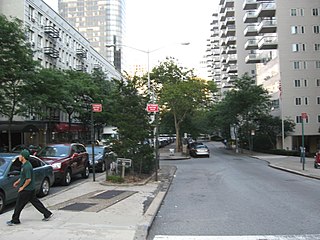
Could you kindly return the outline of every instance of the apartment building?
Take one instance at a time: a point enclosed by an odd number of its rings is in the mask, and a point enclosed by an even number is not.
[[[44,68],[69,69],[91,73],[94,69],[99,68],[105,73],[108,80],[113,78],[122,79],[121,75],[109,61],[95,50],[87,39],[82,35],[64,19],[46,4],[41,0],[0,0],[0,13],[5,15],[19,18],[23,21],[28,30],[27,35],[34,52],[34,59],[39,61]],[[50,122],[44,120],[36,119],[36,116],[24,117],[15,116],[12,128],[12,146],[22,143],[34,144],[45,143],[49,135],[52,137],[67,129],[68,115],[58,111],[53,111]],[[0,134],[1,144],[7,144],[8,124],[8,120],[0,115]],[[72,126],[75,136],[84,130],[78,124],[73,124]]]
[[[60,15],[79,31],[85,38],[89,40],[94,49],[95,49],[102,55],[106,57],[108,61],[112,62],[119,71],[121,71],[122,54],[120,46],[121,46],[125,28],[125,0],[58,0],[58,6]],[[115,47],[111,48],[107,48],[106,45],[114,45]]]
[[[241,1],[225,0],[220,0],[218,17],[219,25],[218,32],[216,26],[216,20],[213,21],[216,27],[212,28],[211,42],[213,45],[209,45],[212,53],[217,54],[216,62],[220,58],[220,69],[216,69],[217,64],[212,64],[212,75],[214,80],[220,82],[222,91],[232,88],[232,79],[246,72],[255,78],[257,84],[262,85],[269,91],[273,103],[272,114],[283,119],[292,119],[296,124],[295,131],[287,136],[279,136],[278,147],[290,150],[299,150],[303,140],[307,151],[314,152],[320,148],[320,46],[320,2],[312,0],[290,0],[290,4],[284,0],[245,0]],[[214,51],[215,47],[220,49],[220,55]],[[215,45],[217,39],[219,39],[219,46]]]

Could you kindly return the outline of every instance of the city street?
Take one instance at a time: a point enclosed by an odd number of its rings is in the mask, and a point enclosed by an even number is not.
[[[177,166],[177,172],[172,184],[150,230],[148,239],[230,239],[228,238],[207,238],[197,237],[190,238],[186,236],[239,236],[232,239],[318,239],[320,231],[319,226],[319,220],[320,210],[318,206],[320,199],[319,180],[312,179],[268,167],[267,162],[225,150],[220,144],[211,142],[207,144],[211,152],[210,158],[194,158],[183,161],[161,161],[162,165],[172,164]],[[243,237],[251,235],[259,236],[264,235],[270,236],[270,238],[265,237]],[[274,234],[279,237],[271,238]],[[177,236],[185,236],[180,238]]]

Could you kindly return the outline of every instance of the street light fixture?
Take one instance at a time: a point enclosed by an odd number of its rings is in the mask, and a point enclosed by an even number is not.
[[[104,45],[109,48],[110,47],[114,47],[118,46],[120,47],[124,47],[135,50],[141,52],[146,53],[147,55],[147,69],[148,87],[148,93],[150,97],[150,53],[152,53],[164,48],[168,46],[177,44],[186,46],[191,44],[189,43],[191,42],[180,42],[182,43],[178,43],[166,45],[160,47],[152,50],[144,50],[136,48],[131,46],[120,44],[121,45],[114,44],[110,44]],[[152,100],[154,103],[154,98]]]

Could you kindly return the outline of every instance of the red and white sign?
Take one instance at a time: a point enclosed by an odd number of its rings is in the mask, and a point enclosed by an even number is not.
[[[102,112],[102,104],[92,104],[92,111],[95,112]]]
[[[301,118],[303,119],[307,119],[308,117],[307,113],[301,113]]]
[[[147,104],[147,111],[150,112],[159,112],[159,109],[158,104]]]

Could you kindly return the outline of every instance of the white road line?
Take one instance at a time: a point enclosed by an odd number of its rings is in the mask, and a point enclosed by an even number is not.
[[[156,235],[154,239],[155,240],[319,240],[320,238],[320,234],[309,234],[305,235],[271,235],[241,236],[176,236]]]

